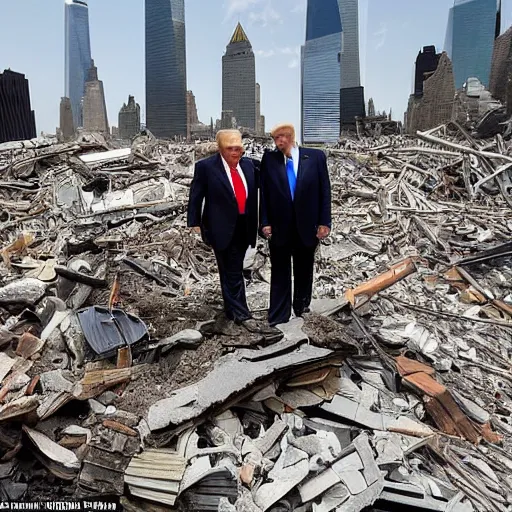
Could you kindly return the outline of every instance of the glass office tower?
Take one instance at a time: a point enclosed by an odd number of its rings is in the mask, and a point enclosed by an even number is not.
[[[72,111],[74,128],[76,128],[83,125],[81,102],[85,92],[85,84],[91,63],[91,53],[89,27],[89,15],[87,2],[83,0],[65,0],[65,96],[70,99]]]
[[[455,78],[455,85],[457,89],[461,88],[468,78],[476,76],[485,86],[489,86],[489,82],[493,50],[495,38],[499,35],[500,3],[496,0],[455,0],[454,5],[450,10],[445,42],[445,50],[452,61]]]
[[[306,40],[301,49],[301,78],[302,124],[301,131],[303,143],[328,143],[337,141],[340,133],[340,89],[341,85],[340,64],[342,45],[342,27],[340,11],[338,0],[308,0],[307,7],[306,32]]]
[[[302,94],[302,142],[307,143],[331,143],[337,141],[341,131],[354,125],[356,116],[365,116],[364,93],[360,83],[358,0],[307,0],[306,41],[301,52]]]
[[[184,0],[145,0],[146,80],[146,126],[154,135],[161,138],[186,137],[187,131],[186,76],[185,17]]]

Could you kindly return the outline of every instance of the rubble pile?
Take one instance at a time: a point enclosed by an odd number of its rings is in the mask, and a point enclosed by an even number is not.
[[[195,161],[216,151],[215,144],[177,145],[140,135],[129,148],[114,148],[98,134],[82,134],[79,140],[64,144],[48,138],[0,145],[0,500],[120,496],[125,510],[320,512],[373,510],[512,511],[512,207],[512,146],[501,137],[477,142],[456,123],[409,138],[396,135],[344,140],[327,150],[333,196],[333,233],[318,248],[314,297],[309,314],[281,326],[282,339],[265,339],[223,322],[214,254],[185,227],[185,210]],[[268,299],[270,268],[267,243],[262,241],[246,257],[247,296],[256,317],[264,318]],[[247,140],[247,155],[259,160],[266,146]]]

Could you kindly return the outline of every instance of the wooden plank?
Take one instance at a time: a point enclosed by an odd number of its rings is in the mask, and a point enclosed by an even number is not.
[[[435,375],[435,370],[431,367],[418,361],[407,358],[403,356],[400,356],[395,358],[397,364],[397,368],[399,372],[402,377],[413,374],[421,372],[425,373],[428,375]]]

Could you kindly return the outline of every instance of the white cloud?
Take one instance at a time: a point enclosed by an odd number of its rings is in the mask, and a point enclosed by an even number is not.
[[[250,9],[255,5],[262,2],[260,0],[226,0],[223,5],[226,11],[225,20],[226,20],[238,14],[246,11]]]
[[[292,59],[288,64],[288,68],[293,69],[293,68],[297,68],[299,64],[299,60],[297,59]]]
[[[300,55],[300,46],[298,46],[293,48],[291,47],[286,47],[282,48],[279,50],[281,54],[288,55]]]
[[[265,5],[261,7],[257,7],[249,13],[249,20],[252,22],[250,23],[259,24],[264,27],[270,24],[275,23],[282,23],[283,21],[280,14],[272,6],[270,0],[268,0]]]
[[[381,21],[379,30],[373,34],[378,40],[376,44],[375,49],[377,50],[383,47],[385,43],[387,38],[388,28],[386,23],[382,22]]]
[[[257,55],[263,58],[267,58],[271,57],[275,55],[275,52],[272,48],[271,50],[263,51],[265,50],[260,50],[256,51],[256,55]]]
[[[295,5],[291,11],[293,13],[302,13],[306,11],[307,1],[308,0],[299,0],[301,1],[296,1]]]

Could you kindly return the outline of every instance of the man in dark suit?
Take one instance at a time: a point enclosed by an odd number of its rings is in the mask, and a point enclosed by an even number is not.
[[[269,240],[271,264],[271,285],[269,315],[269,324],[274,325],[287,322],[290,318],[292,306],[296,316],[302,316],[303,312],[308,312],[312,294],[314,258],[315,251],[318,243],[329,235],[331,226],[331,191],[325,152],[315,149],[299,148],[295,141],[295,130],[292,124],[280,124],[271,131],[277,149],[265,153],[261,162],[260,177],[260,220],[261,234]],[[293,265],[294,282],[293,301],[291,279],[292,259]]]
[[[249,245],[254,247],[256,242],[258,221],[257,208],[258,197],[254,165],[251,159],[242,157],[244,150],[240,133],[236,130],[222,130],[217,133],[218,153],[210,157],[197,162],[191,187],[188,206],[188,226],[201,233],[204,242],[212,247],[217,260],[226,317],[236,323],[241,324],[250,332],[264,333],[264,329],[252,317],[247,304],[243,274],[243,262]]]

